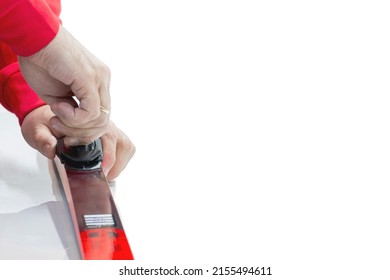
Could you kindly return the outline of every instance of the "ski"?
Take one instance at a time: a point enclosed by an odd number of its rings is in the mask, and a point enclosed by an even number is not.
[[[65,146],[61,138],[57,144],[57,156],[53,161],[53,165],[57,176],[66,198],[73,224],[80,251],[81,258],[87,260],[134,260],[133,255],[123,227],[113,198],[101,166],[103,156],[100,138],[89,145],[71,146]]]

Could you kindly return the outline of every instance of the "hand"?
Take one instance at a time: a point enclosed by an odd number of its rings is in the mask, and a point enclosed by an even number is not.
[[[103,152],[103,158],[102,167],[108,181],[113,181],[122,171],[127,165],[129,161],[133,156],[136,150],[134,145],[126,134],[116,127],[114,123],[110,121],[108,132],[101,137]]]
[[[49,106],[45,105],[35,109],[26,115],[21,125],[21,131],[24,138],[29,145],[33,148],[37,150],[46,157],[50,159],[54,159],[56,150],[57,138],[61,137],[61,134],[55,135],[55,132],[51,131],[49,125],[49,121],[54,115]]]
[[[38,108],[29,113],[24,119],[21,128],[23,137],[30,146],[37,150],[49,159],[53,159],[55,157],[55,153],[57,138],[62,137],[62,135],[57,131],[50,128],[50,120],[55,116],[48,105],[45,105]],[[102,136],[101,139],[103,147],[103,158],[102,167],[108,180],[111,181],[115,179],[127,165],[129,161],[135,153],[135,147],[127,136],[110,121],[107,133]]]
[[[56,116],[52,124],[63,124],[56,127],[65,136],[65,144],[72,145],[87,144],[100,137],[108,130],[109,118],[108,114],[100,111],[100,105],[110,111],[110,96],[109,92],[110,80],[110,72],[107,66],[99,60],[86,49],[64,28],[60,25],[60,30],[54,39],[44,48],[38,52],[28,57],[18,57],[21,71],[25,79],[32,89],[49,105]],[[75,96],[79,102],[79,106],[74,100],[71,96]]]

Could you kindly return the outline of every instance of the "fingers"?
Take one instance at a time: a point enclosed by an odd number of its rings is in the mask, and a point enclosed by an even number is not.
[[[78,105],[74,98],[72,97],[74,96],[72,92],[70,91],[67,96],[59,97],[54,98],[56,99],[51,99],[52,101],[53,102],[48,105],[51,105],[51,109],[55,115],[62,115],[62,109],[61,111],[59,107],[62,106],[70,106],[73,108],[78,107]]]
[[[100,127],[85,129],[72,129],[65,127],[59,119],[53,113],[47,104],[34,110],[27,115],[24,119],[21,127],[23,136],[28,144],[50,159],[55,158],[55,151],[57,142],[57,138],[65,136],[59,132],[60,129],[69,130],[68,132],[79,136],[79,133],[87,131],[87,138],[80,138],[85,140],[84,144],[88,144],[94,140],[92,135],[100,134]],[[135,147],[126,134],[119,129],[110,121],[107,126],[108,130],[101,137],[103,148],[103,158],[102,167],[109,181],[114,180],[121,173],[135,153]],[[58,130],[54,128],[56,124],[64,126]]]
[[[61,135],[56,135],[49,129],[48,122],[49,118],[53,116],[53,114],[50,109],[49,106],[45,105],[34,110],[27,115],[24,119],[21,128],[23,136],[28,144],[32,147],[37,150],[49,159],[53,159],[55,156],[55,150],[57,142],[56,137],[59,137]]]
[[[109,110],[111,105],[109,88],[111,76],[109,68],[103,63],[83,48],[80,49],[84,50],[81,55],[83,56],[82,63],[76,62],[79,65],[75,65],[77,72],[70,84],[70,88],[79,102],[78,106],[72,106],[68,104],[59,103],[57,106],[57,111],[54,111],[64,124],[71,127],[80,127],[88,123],[98,120],[100,116],[100,105]]]
[[[133,156],[136,150],[135,147],[132,142],[131,143],[129,138],[128,141],[120,142],[119,140],[118,143],[116,153],[116,158],[115,163],[109,171],[107,177],[107,181],[111,181],[118,177],[120,174],[125,168],[130,160]]]
[[[54,159],[56,150],[57,139],[54,136],[48,127],[44,126],[40,126],[37,130],[35,134],[34,145],[33,149],[34,148],[49,159]]]
[[[109,78],[103,81],[99,89],[100,104],[99,107],[101,106],[110,112],[111,108],[110,90],[110,84],[111,74],[109,69],[108,67],[105,71],[105,75]]]
[[[133,156],[135,152],[135,147],[128,137],[112,123],[110,123],[110,127],[108,132],[103,136],[101,137],[103,148],[103,160],[102,167],[106,175],[108,181],[111,181],[118,177],[119,175],[127,165],[129,161]]]
[[[60,102],[53,107],[53,111],[61,120],[65,125],[72,127],[79,127],[88,123],[94,121],[99,118],[100,114],[100,99],[98,94],[95,89],[88,90],[88,94],[81,96],[76,91],[75,95],[79,101],[79,106],[73,106],[67,103]]]
[[[117,137],[112,135],[112,134],[108,133],[101,137],[101,138],[103,149],[103,157],[102,168],[106,176],[106,178],[108,174],[114,165],[116,160],[116,151]]]
[[[71,98],[62,98],[62,102],[53,104],[51,108],[58,118],[54,118],[51,124],[54,129],[60,133],[66,135],[64,140],[66,145],[76,145],[87,144],[102,136],[108,130],[110,104],[108,97],[103,99],[107,101],[103,103],[109,105],[97,105],[98,116],[90,121],[87,121],[89,112],[83,109],[82,105],[85,100],[81,100],[79,105]],[[82,122],[78,120],[84,120]]]
[[[57,117],[56,121],[53,121],[54,129],[66,136],[64,140],[66,145],[78,145],[87,144],[102,136],[107,131],[109,119],[109,113],[110,107],[109,84],[109,80],[104,82],[99,89],[98,96],[94,97],[95,94],[76,95],[79,99],[79,104],[76,103],[73,98],[69,99],[69,97],[59,98],[62,102],[55,103],[51,107]],[[102,106],[105,109],[101,109]]]
[[[64,139],[65,144],[71,146],[79,145],[88,144],[105,134],[107,132],[109,123],[107,114],[101,112],[99,119],[86,124],[81,127],[71,127],[67,126],[56,116],[51,118],[49,122],[50,126],[52,130],[59,134],[66,135]]]
[[[44,48],[35,54],[28,57],[20,57],[21,68],[26,80],[33,88],[42,99],[48,103],[55,114],[59,119],[63,125],[71,129],[76,128],[93,128],[106,126],[108,122],[109,117],[106,113],[102,118],[101,105],[109,111],[111,106],[109,89],[110,85],[110,70],[105,64],[93,55],[86,49],[64,28],[61,25],[59,31],[53,40]],[[105,130],[95,130],[96,133],[93,137],[89,135],[68,135],[64,142],[71,142],[75,145],[82,144],[91,137],[95,139],[99,137]],[[78,105],[68,102],[70,91],[78,100]]]

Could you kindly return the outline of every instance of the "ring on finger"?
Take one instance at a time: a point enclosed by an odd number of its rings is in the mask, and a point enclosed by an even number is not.
[[[110,111],[104,107],[100,105],[100,111],[108,115],[110,114]]]

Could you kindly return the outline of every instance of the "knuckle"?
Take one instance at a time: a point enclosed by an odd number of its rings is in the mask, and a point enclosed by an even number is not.
[[[96,84],[100,84],[102,80],[102,78],[107,79],[107,78],[110,79],[111,75],[111,71],[109,67],[105,64],[101,62],[94,66],[89,69],[90,70],[89,77],[94,79],[94,80]]]
[[[128,152],[129,158],[131,158],[135,152],[136,149],[135,146],[127,135],[123,134],[122,134],[120,138],[118,140],[118,144],[121,145],[122,149]]]
[[[102,74],[107,76],[111,76],[111,71],[110,69],[106,64],[102,63],[99,66],[99,70]]]
[[[84,76],[87,81],[91,81],[95,80],[96,76],[96,70],[92,67],[87,67],[84,71]]]
[[[107,132],[101,137],[104,137],[107,141],[107,142],[111,143],[115,143],[117,139],[116,138],[112,133],[108,132]]]
[[[130,150],[133,149],[134,145],[133,144],[128,137],[124,137],[123,142],[124,147],[125,147]]]
[[[130,159],[132,158],[136,151],[136,147],[130,140],[129,152],[130,150]]]

